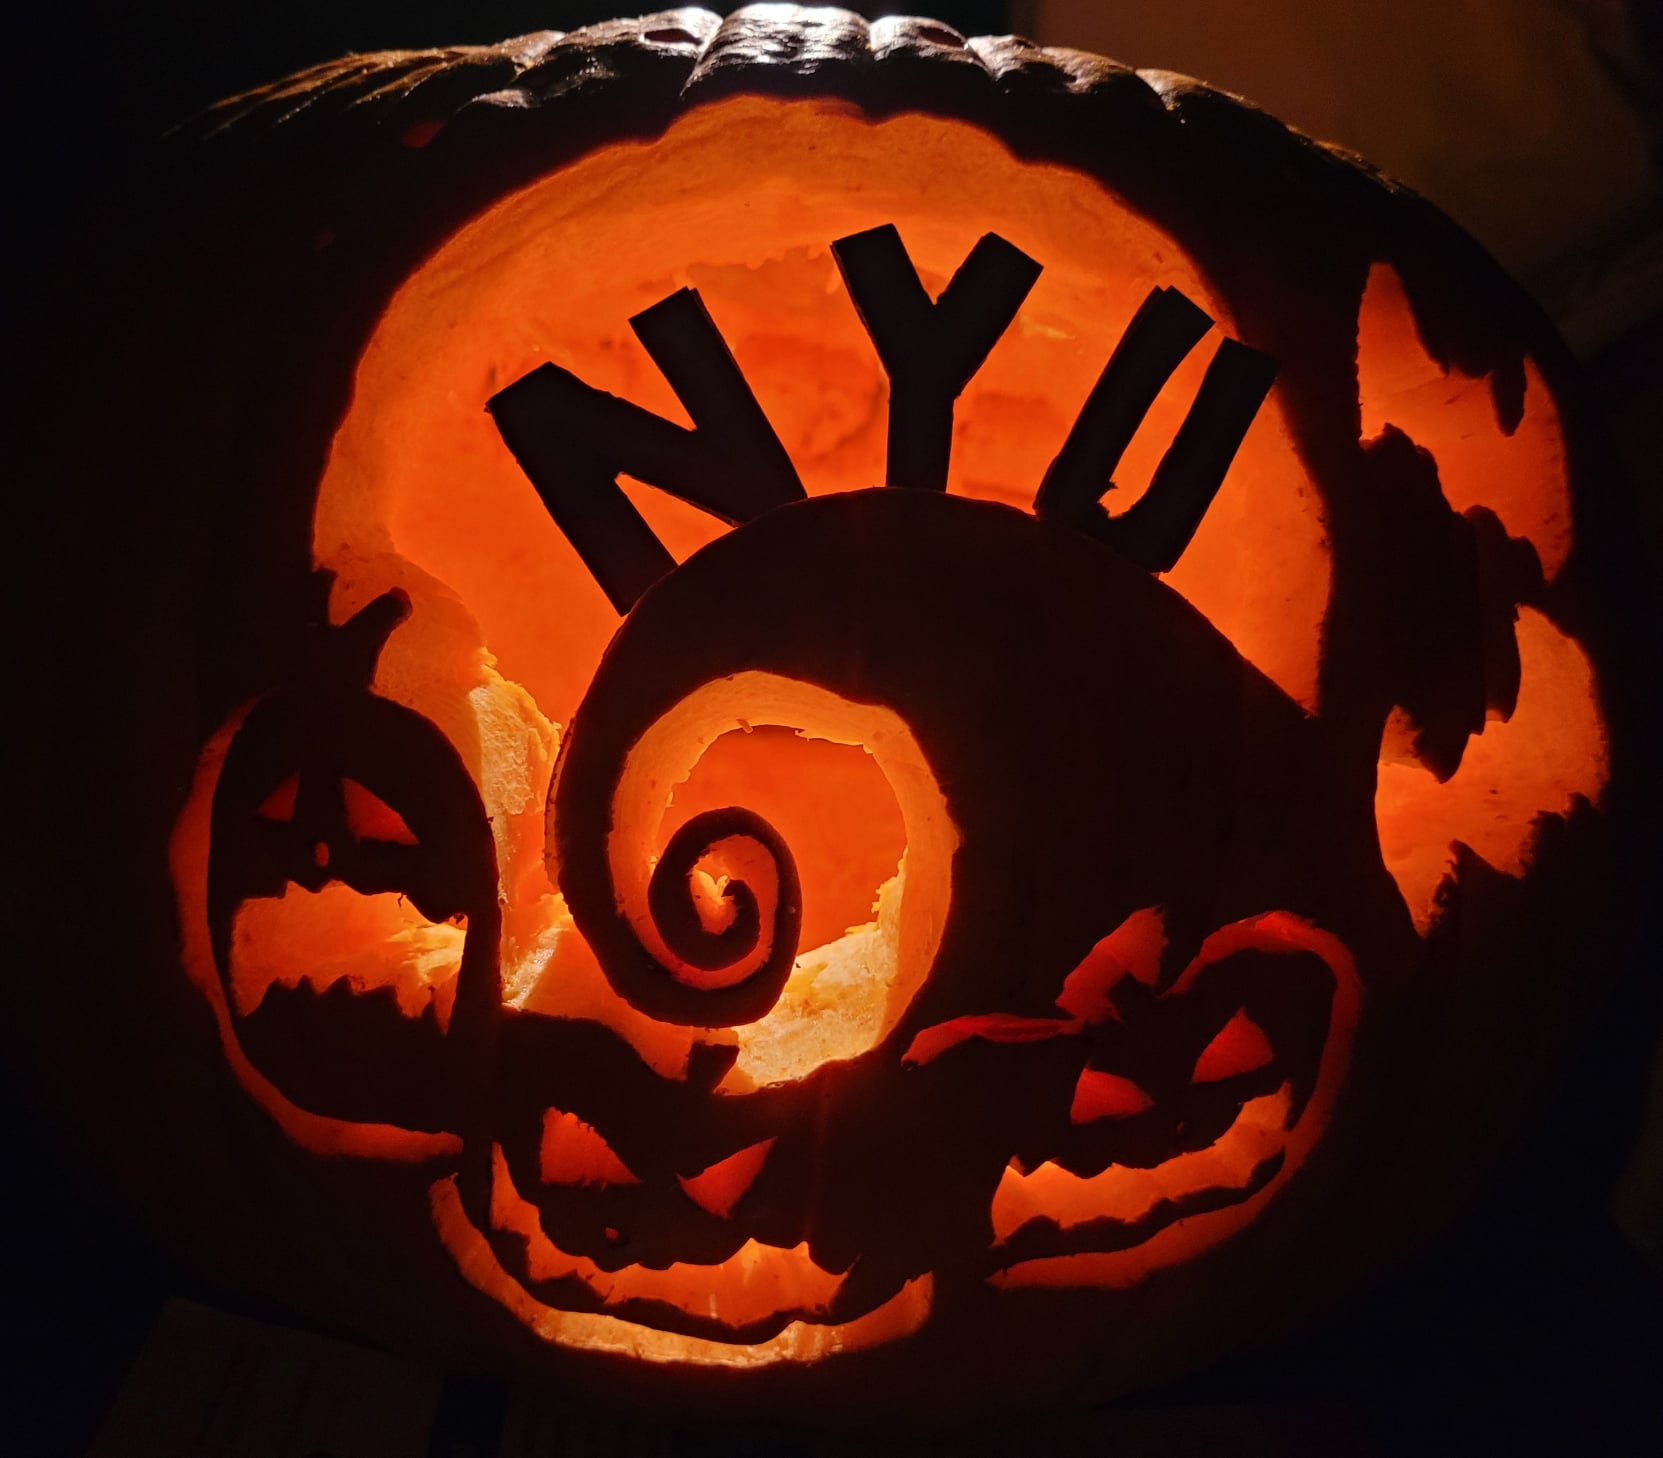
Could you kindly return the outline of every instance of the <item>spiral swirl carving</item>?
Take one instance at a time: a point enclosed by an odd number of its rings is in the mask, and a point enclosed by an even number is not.
[[[896,799],[908,834],[906,897],[920,914],[902,917],[896,953],[919,981],[933,959],[944,916],[953,839],[944,804],[911,733],[892,710],[854,703],[829,690],[777,674],[741,671],[696,684],[665,705],[663,696],[632,695],[604,671],[570,728],[549,802],[548,847],[551,874],[614,989],[637,1009],[660,1021],[698,1027],[735,1027],[762,1020],[778,1002],[800,951],[804,924],[799,862],[774,826],[754,809],[731,805],[694,814],[665,838],[666,813],[676,791],[715,740],[741,726],[772,726],[870,750]]]
[[[681,965],[668,968],[679,982],[706,990],[756,981],[776,996],[797,954],[801,927],[801,900],[796,863],[782,837],[760,816],[739,806],[694,815],[672,835],[648,881],[647,898],[652,920],[666,948]],[[719,891],[701,896],[696,876],[715,877]]]

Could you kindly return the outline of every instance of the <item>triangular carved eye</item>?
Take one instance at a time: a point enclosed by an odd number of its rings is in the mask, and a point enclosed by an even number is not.
[[[1165,945],[1165,919],[1159,906],[1136,911],[1109,935],[1101,939],[1067,977],[1056,1005],[1071,1016],[1093,1024],[1118,1017],[1110,994],[1123,978],[1130,977],[1148,987],[1154,987],[1159,977],[1161,955]]]
[[[638,1179],[597,1130],[571,1113],[549,1108],[545,1114],[540,1153],[540,1176],[546,1184],[597,1186],[640,1183]]]
[[[728,1218],[741,1199],[755,1181],[775,1141],[771,1138],[742,1149],[693,1176],[678,1177],[678,1182],[691,1200],[709,1213],[723,1219]]]
[[[348,829],[358,840],[371,840],[411,846],[418,844],[417,839],[401,815],[377,795],[355,780],[344,777],[341,782],[342,803]]]
[[[1148,1092],[1130,1079],[1109,1072],[1085,1068],[1077,1082],[1070,1111],[1070,1122],[1080,1125],[1106,1118],[1128,1117],[1146,1112],[1154,1106],[1154,1100]]]
[[[292,822],[298,794],[299,774],[294,772],[278,784],[257,807],[256,814],[259,818],[272,822],[286,824]]]
[[[1212,1083],[1261,1070],[1274,1060],[1274,1052],[1264,1032],[1242,1010],[1238,1010],[1201,1053],[1192,1072],[1192,1082],[1199,1084]]]

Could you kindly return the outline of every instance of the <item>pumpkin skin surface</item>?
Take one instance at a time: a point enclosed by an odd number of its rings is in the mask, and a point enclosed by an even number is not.
[[[931,22],[761,7],[723,19],[693,9],[475,49],[348,58],[220,106],[173,138],[85,247],[101,268],[53,321],[29,480],[65,493],[64,557],[77,571],[47,638],[86,645],[51,685],[54,826],[120,825],[125,870],[71,916],[62,889],[85,882],[88,836],[54,834],[43,885],[63,930],[16,1003],[27,1076],[101,1179],[212,1278],[446,1361],[694,1410],[963,1419],[981,1410],[1110,1397],[1309,1322],[1458,1211],[1543,1087],[1621,950],[1646,796],[1625,682],[1619,530],[1552,331],[1479,250],[1421,201],[1201,85],[1008,38],[965,41]],[[1200,406],[1222,338],[1275,365],[1171,562],[1142,560],[1126,535]],[[1161,372],[1092,500],[1057,506],[1106,367],[1148,299],[1172,291],[1201,310],[1212,337]],[[892,224],[926,301],[917,359],[890,356],[858,284],[858,246]],[[1013,302],[933,415],[906,392],[950,346],[950,303],[995,292],[966,262],[989,234]],[[760,415],[674,370],[650,329],[692,289]],[[617,486],[649,424],[593,394],[540,445],[546,368],[684,429]],[[946,489],[902,483],[916,451]]]

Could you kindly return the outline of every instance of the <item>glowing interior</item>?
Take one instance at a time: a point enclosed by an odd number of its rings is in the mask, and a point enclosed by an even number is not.
[[[1069,1113],[1070,1121],[1076,1124],[1088,1124],[1101,1119],[1126,1117],[1144,1112],[1154,1106],[1154,1101],[1148,1093],[1133,1081],[1122,1076],[1089,1068],[1083,1069],[1076,1085]]]
[[[436,250],[393,295],[363,354],[320,489],[313,544],[317,563],[336,574],[330,613],[338,623],[391,586],[405,589],[414,607],[379,659],[375,691],[429,717],[463,756],[490,815],[502,880],[504,997],[518,1010],[607,1023],[663,1078],[683,1078],[694,1043],[728,1042],[739,1054],[716,1092],[736,1096],[870,1049],[894,1027],[927,974],[948,910],[955,831],[921,750],[897,715],[780,676],[749,672],[705,686],[673,709],[635,746],[616,792],[609,852],[625,915],[672,967],[644,908],[646,881],[670,834],[701,809],[742,803],[782,830],[804,874],[804,948],[773,1011],[737,1030],[657,1024],[616,997],[544,866],[544,808],[559,741],[620,621],[499,438],[483,402],[547,359],[677,422],[687,418],[628,328],[628,318],[683,285],[698,288],[812,495],[866,488],[882,480],[888,384],[827,250],[836,237],[895,222],[929,289],[938,291],[982,234],[996,231],[1045,265],[1037,286],[957,406],[949,490],[1026,508],[1123,328],[1151,288],[1174,285],[1236,332],[1214,289],[1178,244],[1083,175],[1021,160],[966,124],[909,114],[874,123],[837,104],[740,98],[695,109],[658,140],[611,145],[497,203]],[[1531,821],[1603,786],[1604,739],[1586,656],[1545,617],[1526,608],[1518,616],[1524,687],[1510,721],[1490,724],[1445,786],[1414,765],[1382,764],[1376,807],[1385,859],[1424,931],[1455,839],[1509,872],[1527,863]],[[1321,512],[1273,390],[1192,544],[1166,580],[1292,698],[1313,711],[1330,564]],[[1556,573],[1571,544],[1558,419],[1539,375],[1528,364],[1524,420],[1510,437],[1497,426],[1487,381],[1447,376],[1425,355],[1396,275],[1376,268],[1358,323],[1362,435],[1396,424],[1434,453],[1452,506],[1486,505]],[[295,889],[238,913],[233,1003],[246,1014],[273,984],[392,986],[403,1010],[447,1018],[462,930],[415,924],[396,901]],[[929,1313],[929,1276],[852,1324],[799,1320],[761,1345],[716,1343],[541,1304],[508,1276],[444,1179],[431,1187],[435,1221],[466,1277],[548,1340],[663,1361],[748,1365],[813,1359],[913,1331]],[[1145,1172],[1113,1168],[1086,1180],[1051,1165],[1005,1172],[991,1214],[1000,1241],[1034,1221],[1140,1220],[1164,1199],[1232,1184],[1278,1148],[1294,1163],[1321,1130],[1310,1116],[1289,1133],[1286,1091],[1250,1102],[1219,1144]],[[495,1225],[523,1237],[533,1278],[577,1277],[604,1302],[699,1299],[732,1324],[778,1311],[823,1312],[838,1283],[798,1252],[748,1245],[722,1266],[611,1273],[555,1249],[499,1162]],[[332,1120],[297,1109],[240,1052],[204,930],[209,803],[233,723],[209,747],[172,844],[188,970],[214,1009],[230,1066],[297,1144],[322,1152],[405,1158],[454,1153],[456,1139]],[[1225,1213],[1173,1225],[1133,1251],[1019,1262],[996,1278],[1003,1284],[1124,1284],[1211,1244],[1261,1208],[1269,1188]],[[1214,344],[1207,342],[1165,387],[1118,470],[1111,510],[1134,501],[1193,398]],[[541,1142],[545,1180],[581,1184],[634,1178],[593,1128],[551,1109]],[[655,490],[625,482],[630,497],[678,560],[727,528]],[[708,1211],[730,1210],[767,1155],[754,1145],[682,1185]],[[1141,1090],[1082,1078],[1071,1113],[1079,1123],[1135,1110]],[[723,877],[761,874],[735,845],[700,869],[701,915],[721,927]],[[1105,959],[1060,1002],[1076,1020],[1107,1015],[1103,992],[1121,966]],[[992,1012],[973,1027],[944,1026],[919,1063],[966,1036],[1018,1036]],[[1219,1069],[1252,1057],[1252,1031],[1239,1029],[1214,1052]],[[1343,1070],[1343,1052],[1328,1059],[1312,1108],[1327,1108]],[[401,837],[375,804],[352,802],[361,823]],[[1335,1007],[1347,1038],[1356,1002]]]
[[[638,1183],[638,1177],[633,1173],[594,1127],[568,1112],[551,1108],[545,1110],[540,1151],[540,1176],[544,1183],[586,1186],[629,1184]]]
[[[754,1182],[775,1142],[773,1137],[745,1147],[709,1166],[695,1175],[677,1178],[679,1185],[692,1201],[708,1213],[727,1219]]]
[[[200,756],[189,795],[169,840],[169,866],[179,913],[181,963],[187,975],[212,1010],[223,1056],[241,1086],[298,1147],[316,1154],[413,1162],[454,1156],[461,1151],[461,1140],[451,1133],[423,1133],[385,1124],[368,1124],[339,1119],[298,1107],[251,1063],[237,1036],[210,940],[207,906],[208,871],[213,798],[228,750],[251,706],[243,706],[213,735]]]
[[[1242,1011],[1238,1010],[1200,1054],[1191,1075],[1192,1083],[1201,1084],[1219,1081],[1263,1068],[1272,1061],[1273,1051],[1263,1031]]]
[[[1091,1024],[1121,1017],[1109,994],[1122,977],[1130,977],[1153,989],[1158,985],[1161,954],[1166,944],[1164,912],[1157,906],[1136,911],[1097,943],[1065,978],[1055,1004],[1068,1018],[1038,1017],[1001,1012],[961,1015],[918,1031],[903,1055],[903,1064],[923,1066],[970,1038],[1012,1043],[1042,1040],[1080,1032]],[[1148,1094],[1122,1078],[1093,1075],[1088,1068],[1082,1074],[1074,1105],[1082,1115],[1073,1122],[1089,1122],[1105,1113],[1106,1101],[1133,1104]]]
[[[1423,934],[1434,920],[1438,887],[1451,871],[1456,840],[1469,846],[1496,869],[1517,876],[1528,866],[1537,816],[1567,813],[1577,795],[1596,803],[1607,778],[1607,745],[1590,663],[1576,642],[1534,609],[1520,608],[1516,629],[1522,670],[1518,705],[1508,721],[1490,720],[1482,734],[1469,741],[1460,769],[1443,785],[1416,763],[1380,763],[1375,807],[1382,854]]]
[[[1027,506],[1113,345],[1150,287],[1176,285],[1230,328],[1217,297],[1180,247],[1094,182],[1066,169],[1020,162],[988,135],[960,123],[914,115],[869,123],[839,104],[740,98],[696,109],[657,141],[609,146],[494,206],[439,249],[396,293],[360,363],[354,405],[338,434],[323,485],[315,536],[319,560],[373,576],[394,556],[431,574],[466,604],[504,675],[528,688],[546,719],[565,723],[616,620],[497,437],[481,405],[494,391],[550,358],[593,384],[684,422],[678,403],[627,327],[627,318],[683,285],[698,288],[812,494],[867,487],[882,479],[887,383],[827,251],[834,238],[893,221],[930,288],[939,289],[983,232],[997,231],[1046,267],[1020,316],[959,401],[950,489]],[[1288,486],[1300,477],[1274,395],[1172,582],[1295,697],[1310,701],[1328,572],[1313,493]],[[1204,343],[1169,384],[1118,472],[1117,506],[1134,500],[1190,402],[1213,347]],[[724,529],[704,514],[643,488],[633,496],[670,550],[682,556]]]
[[[1177,1155],[1147,1170],[1112,1164],[1093,1176],[1079,1176],[1047,1160],[1025,1172],[1015,1160],[1005,1169],[989,1210],[997,1248],[1033,1222],[1064,1230],[1105,1220],[1133,1226],[1158,1216],[1166,1203],[1216,1193],[1228,1199],[1254,1183],[1255,1172],[1270,1172],[1253,1194],[1202,1214],[1158,1225],[1151,1236],[1121,1250],[1086,1250],[1013,1262],[993,1275],[997,1286],[1129,1286],[1157,1270],[1192,1258],[1250,1222],[1320,1141],[1342,1084],[1364,995],[1354,959],[1339,939],[1286,912],[1271,912],[1224,927],[1210,936],[1173,987],[1178,991],[1205,963],[1249,950],[1315,953],[1326,962],[1335,979],[1328,1034],[1311,1094],[1296,1120],[1289,1085],[1244,1103],[1231,1125],[1211,1146]],[[1201,1052],[1192,1078],[1203,1083],[1264,1065],[1272,1053],[1261,1029],[1239,1012]],[[1097,1083],[1082,1077],[1070,1112],[1076,1123],[1135,1112],[1143,1105],[1137,1085]],[[1150,970],[1151,920],[1147,911],[1132,919],[1117,946],[1106,938],[1081,967],[1114,959],[1143,981]]]
[[[819,948],[872,921],[880,889],[895,877],[908,839],[901,811],[881,767],[864,745],[809,738],[785,728],[747,721],[750,727],[726,732],[706,747],[688,777],[674,788],[659,831],[665,839],[695,814],[737,804],[755,811],[779,833],[798,865],[803,901],[802,947]]]
[[[1228,1132],[1213,1146],[1176,1156],[1149,1170],[1112,1165],[1093,1177],[1081,1177],[1047,1161],[1025,1175],[1014,1163],[1006,1169],[993,1201],[991,1214],[996,1242],[1002,1242],[1033,1220],[1053,1223],[1063,1230],[1091,1221],[1111,1220],[1134,1224],[1149,1217],[1165,1202],[1213,1190],[1234,1192],[1246,1184],[1257,1165],[1284,1151],[1289,1100],[1286,1088],[1247,1103]],[[1124,1286],[1134,1283],[1152,1270],[1188,1257],[1221,1238],[1221,1228],[1241,1225],[1262,1202],[1268,1190],[1231,1209],[1172,1225],[1129,1250],[1081,1253],[1017,1262],[993,1278],[1001,1286],[1060,1285]]]
[[[1459,771],[1441,786],[1429,772],[1396,752],[1397,725],[1387,725],[1377,778],[1376,817],[1384,860],[1423,935],[1436,918],[1438,889],[1452,868],[1454,842],[1463,842],[1498,870],[1517,875],[1529,865],[1536,817],[1567,812],[1578,795],[1596,804],[1608,776],[1605,735],[1592,668],[1579,645],[1538,611],[1520,607],[1516,632],[1522,672],[1518,706],[1504,723],[1493,717],[1481,734],[1469,742]],[[1457,513],[1481,506],[1493,511],[1509,534],[1533,547],[1547,582],[1556,578],[1571,548],[1572,526],[1565,449],[1557,407],[1534,361],[1525,357],[1522,417],[1510,433],[1503,428],[1489,378],[1468,376],[1439,364],[1424,347],[1400,277],[1389,265],[1377,264],[1370,273],[1358,320],[1358,371],[1362,436],[1371,440],[1392,424],[1434,455],[1445,499]]]
[[[338,618],[389,585],[404,585],[419,607],[381,659],[377,690],[427,713],[465,751],[491,809],[507,893],[503,972],[512,1000],[546,1006],[564,909],[543,871],[540,809],[555,746],[618,620],[502,444],[482,406],[491,393],[548,358],[671,419],[686,418],[627,326],[628,317],[684,284],[698,287],[811,493],[857,489],[881,480],[888,385],[826,249],[837,236],[895,221],[928,286],[938,289],[983,232],[998,231],[1046,266],[1017,320],[965,391],[956,414],[951,490],[1026,506],[1120,330],[1150,287],[1174,284],[1231,327],[1218,298],[1183,249],[1097,184],[1063,168],[1018,162],[993,139],[959,123],[912,115],[872,124],[835,105],[740,98],[694,111],[656,142],[612,145],[498,203],[441,247],[395,294],[361,360],[353,404],[337,435],[320,494],[314,545],[319,562],[339,573],[333,610]],[[1569,514],[1557,414],[1534,366],[1527,362],[1524,419],[1510,436],[1498,425],[1488,380],[1446,374],[1423,349],[1399,279],[1386,265],[1375,268],[1359,316],[1359,383],[1364,437],[1393,422],[1435,453],[1451,506],[1486,505],[1536,550],[1550,579],[1569,550]],[[1311,707],[1329,568],[1321,518],[1272,393],[1191,547],[1167,579],[1293,697]],[[1389,865],[1423,924],[1430,904],[1423,864],[1446,855],[1449,836],[1481,840],[1493,806],[1416,786],[1415,804],[1440,797],[1436,843],[1404,845],[1410,821],[1398,768],[1382,775],[1381,815]],[[892,825],[870,838],[843,837],[846,879],[814,877],[805,948],[823,948],[870,919],[871,899],[889,876]],[[1169,382],[1118,471],[1111,507],[1134,501],[1192,397],[1211,347],[1203,346]],[[659,492],[626,482],[633,500],[677,557],[726,530],[720,522]],[[1507,821],[1521,825],[1592,782],[1585,758],[1577,785],[1515,787]],[[868,965],[869,952],[848,944],[845,957],[815,959],[822,993]],[[826,784],[831,765],[804,760],[798,785]],[[789,1066],[777,1057],[740,1078],[778,1078]],[[1530,735],[1558,733],[1533,715]],[[865,848],[882,840],[881,868]]]
[[[620,906],[645,947],[672,970],[680,961],[660,937],[646,902],[654,849],[663,846],[665,811],[677,786],[687,780],[707,748],[743,725],[783,727],[831,744],[858,745],[872,758],[899,811],[905,837],[904,863],[884,886],[879,920],[863,924],[799,958],[785,993],[763,1019],[735,1030],[740,1055],[719,1090],[734,1093],[803,1074],[833,1058],[854,1056],[875,1045],[899,1019],[929,970],[947,916],[956,833],[939,786],[910,730],[894,711],[879,706],[854,704],[816,685],[753,670],[710,682],[683,699],[646,731],[630,752],[613,795],[613,826],[608,849]],[[842,827],[856,846],[864,840],[857,821]],[[821,1015],[834,988],[839,1006],[835,1017]],[[819,793],[798,791],[811,806]],[[748,961],[766,956],[765,944]]]
[[[731,1343],[653,1329],[603,1312],[567,1312],[537,1301],[502,1268],[484,1235],[468,1220],[453,1179],[443,1179],[429,1189],[435,1225],[466,1279],[549,1343],[610,1352],[650,1362],[750,1368],[782,1361],[807,1362],[897,1339],[921,1327],[932,1305],[933,1280],[927,1274],[908,1283],[885,1303],[848,1323],[832,1324],[797,1318],[764,1343]],[[755,1316],[802,1309],[804,1292],[815,1291],[820,1302],[829,1302],[842,1278],[819,1271],[804,1247],[786,1250],[749,1243],[720,1267],[694,1267],[692,1286],[713,1292],[709,1314],[730,1324]],[[680,1295],[668,1283],[689,1269],[673,1267],[663,1273],[640,1268],[610,1274],[558,1251],[543,1234],[534,1212],[514,1191],[498,1151],[492,1217],[495,1226],[523,1237],[532,1269],[553,1279],[574,1274],[604,1299],[618,1301]]]
[[[291,883],[280,897],[245,900],[234,915],[230,987],[236,1011],[243,1016],[256,1010],[271,985],[294,987],[305,981],[319,994],[343,978],[360,994],[383,986],[391,989],[404,1016],[417,1019],[431,1006],[441,1032],[448,1027],[466,931],[459,925],[429,923],[407,899],[391,892],[365,896],[336,881],[314,893]]]
[[[1490,380],[1444,369],[1428,354],[1419,337],[1400,277],[1389,265],[1377,264],[1371,271],[1358,319],[1358,369],[1362,435],[1366,440],[1378,436],[1387,424],[1395,425],[1435,457],[1445,496],[1456,512],[1483,505],[1495,513],[1511,535],[1531,542],[1549,582],[1557,575],[1571,547],[1571,516],[1565,452],[1558,411],[1535,363],[1526,356],[1523,417],[1510,435],[1498,419]]]
[[[501,1149],[495,1150],[491,1221],[494,1228],[520,1236],[526,1245],[525,1271],[530,1279],[537,1282],[575,1277],[604,1301],[616,1305],[633,1299],[683,1304],[692,1290],[698,1291],[705,1314],[735,1328],[788,1310],[823,1315],[843,1279],[812,1262],[806,1245],[785,1250],[749,1241],[723,1263],[691,1269],[675,1263],[662,1269],[634,1265],[608,1272],[584,1257],[567,1255],[547,1238],[535,1208],[516,1191]]]
[[[828,254],[832,239],[894,221],[929,287],[939,289],[983,232],[997,231],[1046,265],[1020,316],[959,400],[950,489],[1026,506],[1125,324],[1151,287],[1174,284],[1231,327],[1217,298],[1181,248],[1095,183],[1065,169],[1020,163],[992,139],[961,124],[911,115],[872,124],[837,106],[743,98],[694,111],[655,143],[611,146],[497,204],[441,247],[394,295],[360,362],[353,404],[338,432],[320,491],[315,556],[338,574],[331,613],[340,618],[388,586],[403,586],[417,606],[381,657],[376,690],[427,714],[461,749],[484,790],[505,874],[504,982],[515,1004],[555,1011],[557,970],[582,959],[542,865],[541,807],[559,731],[577,704],[618,619],[498,438],[482,402],[546,358],[674,420],[686,417],[627,327],[629,317],[683,284],[698,287],[811,494],[868,487],[882,479],[888,384]],[[1328,565],[1314,492],[1305,489],[1274,394],[1250,432],[1217,502],[1170,580],[1296,698],[1312,703]],[[841,1004],[881,957],[886,923],[872,908],[900,861],[892,808],[805,873],[806,955],[783,1006]],[[1164,390],[1117,473],[1116,507],[1134,501],[1189,405],[1213,347],[1205,341]],[[625,486],[671,552],[681,558],[725,529],[721,523],[654,490]],[[780,1018],[751,1036],[730,1087],[737,1090],[812,1067]],[[650,1042],[655,1067],[675,1064],[675,1039],[632,1027]],[[699,766],[681,766],[693,775],[664,828],[700,796]],[[869,1014],[839,1035],[850,1050],[874,1036]],[[797,785],[824,785],[827,757]]]

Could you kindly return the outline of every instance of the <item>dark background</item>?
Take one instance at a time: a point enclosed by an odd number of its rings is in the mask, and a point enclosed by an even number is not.
[[[1656,1455],[1663,1451],[1663,1288],[1610,1221],[1609,1194],[1637,1136],[1649,1060],[1663,1016],[1663,981],[1654,956],[1637,954],[1553,1109],[1513,1154],[1480,1207],[1425,1255],[1315,1333],[1267,1352],[1249,1354],[1137,1402],[1144,1407],[1234,1404],[1334,1415],[1353,1452]],[[10,32],[3,96],[4,293],[8,311],[90,203],[167,127],[217,99],[347,51],[493,41],[530,30],[569,29],[616,12],[623,0],[472,0],[295,0],[280,6],[186,3],[149,7],[75,1],[37,8]],[[203,1288],[66,1176],[8,1082],[0,1115],[11,1132],[6,1189],[5,1363],[0,1368],[0,1449],[25,1457],[82,1452],[163,1299],[178,1291],[234,1308],[235,1300]],[[1631,393],[1663,384],[1656,321],[1635,320],[1636,331],[1593,365]],[[853,6],[870,14],[920,7],[971,35],[1012,29],[1003,0],[936,0],[916,6]],[[487,1386],[459,1384],[446,1419],[450,1432],[488,1436],[503,1399]],[[1657,458],[1636,445],[1629,460],[1655,492]],[[1656,947],[1663,931],[1655,905],[1639,947]],[[1654,418],[1634,439],[1656,440]]]
[[[22,19],[9,20],[0,96],[7,112],[3,135],[7,279],[15,287],[31,272],[67,221],[129,164],[139,148],[170,126],[220,99],[350,52],[485,43],[544,29],[568,30],[616,16],[672,7],[618,0],[286,0],[282,3],[245,3],[241,0],[169,0],[147,5],[130,0],[33,0]],[[936,0],[930,4],[847,4],[869,16],[925,10],[968,35],[1011,31],[1005,0]],[[725,13],[739,6],[714,0],[705,7]]]

